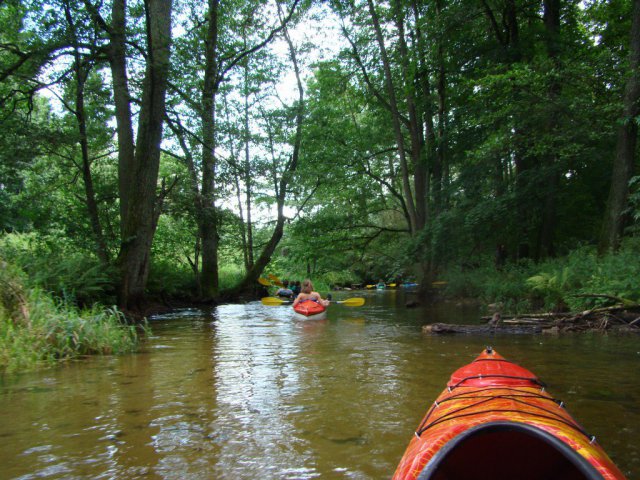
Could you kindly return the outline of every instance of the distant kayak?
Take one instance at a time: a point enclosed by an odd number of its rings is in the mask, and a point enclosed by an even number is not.
[[[293,307],[294,313],[295,318],[305,320],[310,320],[321,319],[326,318],[326,307],[317,302],[310,300],[304,300],[297,304]]]
[[[568,479],[572,480],[621,479],[625,477],[594,439],[569,414],[562,403],[554,399],[545,391],[543,383],[528,370],[508,361],[492,349],[488,348],[471,363],[454,372],[445,389],[430,408],[412,438],[394,474],[394,479],[470,480],[483,479],[491,480]]]

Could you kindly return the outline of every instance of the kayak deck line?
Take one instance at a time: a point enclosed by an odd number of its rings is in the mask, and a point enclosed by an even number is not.
[[[535,377],[522,377],[510,375],[496,374],[485,375],[479,374],[480,375],[470,376],[466,377],[458,382],[454,385],[447,386],[450,392],[457,388],[464,387],[462,383],[472,380],[484,380],[492,378],[497,378],[513,380],[520,380],[532,383],[538,385],[543,389],[547,386]]]
[[[473,416],[483,415],[497,413],[502,413],[521,414],[523,411],[516,409],[490,409],[468,413],[464,413],[449,417],[443,417],[427,425],[415,432],[415,434],[419,439],[424,432],[433,427],[450,420],[453,418],[465,418]],[[575,430],[586,437],[592,444],[596,437],[588,433],[578,425],[563,419],[553,414],[553,412],[547,412],[551,415],[545,415],[537,413],[528,412],[526,417],[536,417],[537,419],[541,419],[553,421],[561,423]]]

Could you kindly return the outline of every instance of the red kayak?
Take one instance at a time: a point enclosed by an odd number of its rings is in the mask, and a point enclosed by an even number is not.
[[[322,319],[326,317],[326,307],[319,303],[315,301],[311,300],[303,300],[297,304],[293,307],[295,314],[296,318],[301,319]]]
[[[471,480],[543,480],[556,479],[561,480],[624,479],[625,477],[594,439],[569,414],[562,403],[554,399],[545,391],[544,384],[530,371],[506,360],[490,348],[488,348],[471,363],[454,372],[445,389],[430,408],[412,438],[394,474],[394,479]]]

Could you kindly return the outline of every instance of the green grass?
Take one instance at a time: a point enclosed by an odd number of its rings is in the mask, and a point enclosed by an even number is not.
[[[22,270],[0,259],[0,352],[0,369],[9,371],[26,370],[54,365],[59,361],[94,354],[116,354],[134,351],[138,347],[140,338],[137,327],[126,324],[124,317],[118,310],[97,305],[87,308],[78,308],[62,300],[56,300],[49,294],[38,288],[26,287],[25,275]]]

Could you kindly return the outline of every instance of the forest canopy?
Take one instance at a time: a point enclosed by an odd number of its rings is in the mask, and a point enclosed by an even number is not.
[[[0,254],[49,279],[47,272],[74,262],[78,270],[95,272],[101,295],[78,292],[76,301],[90,303],[100,296],[130,310],[139,306],[149,293],[213,301],[253,291],[265,273],[320,277],[328,284],[349,284],[407,278],[427,285],[445,271],[491,263],[541,262],[590,245],[602,255],[617,251],[624,239],[636,235],[640,208],[637,153],[640,44],[640,0],[594,1],[551,0],[367,1],[180,0],[112,1],[73,0],[29,1],[6,0],[0,4],[0,226],[3,235]]]

